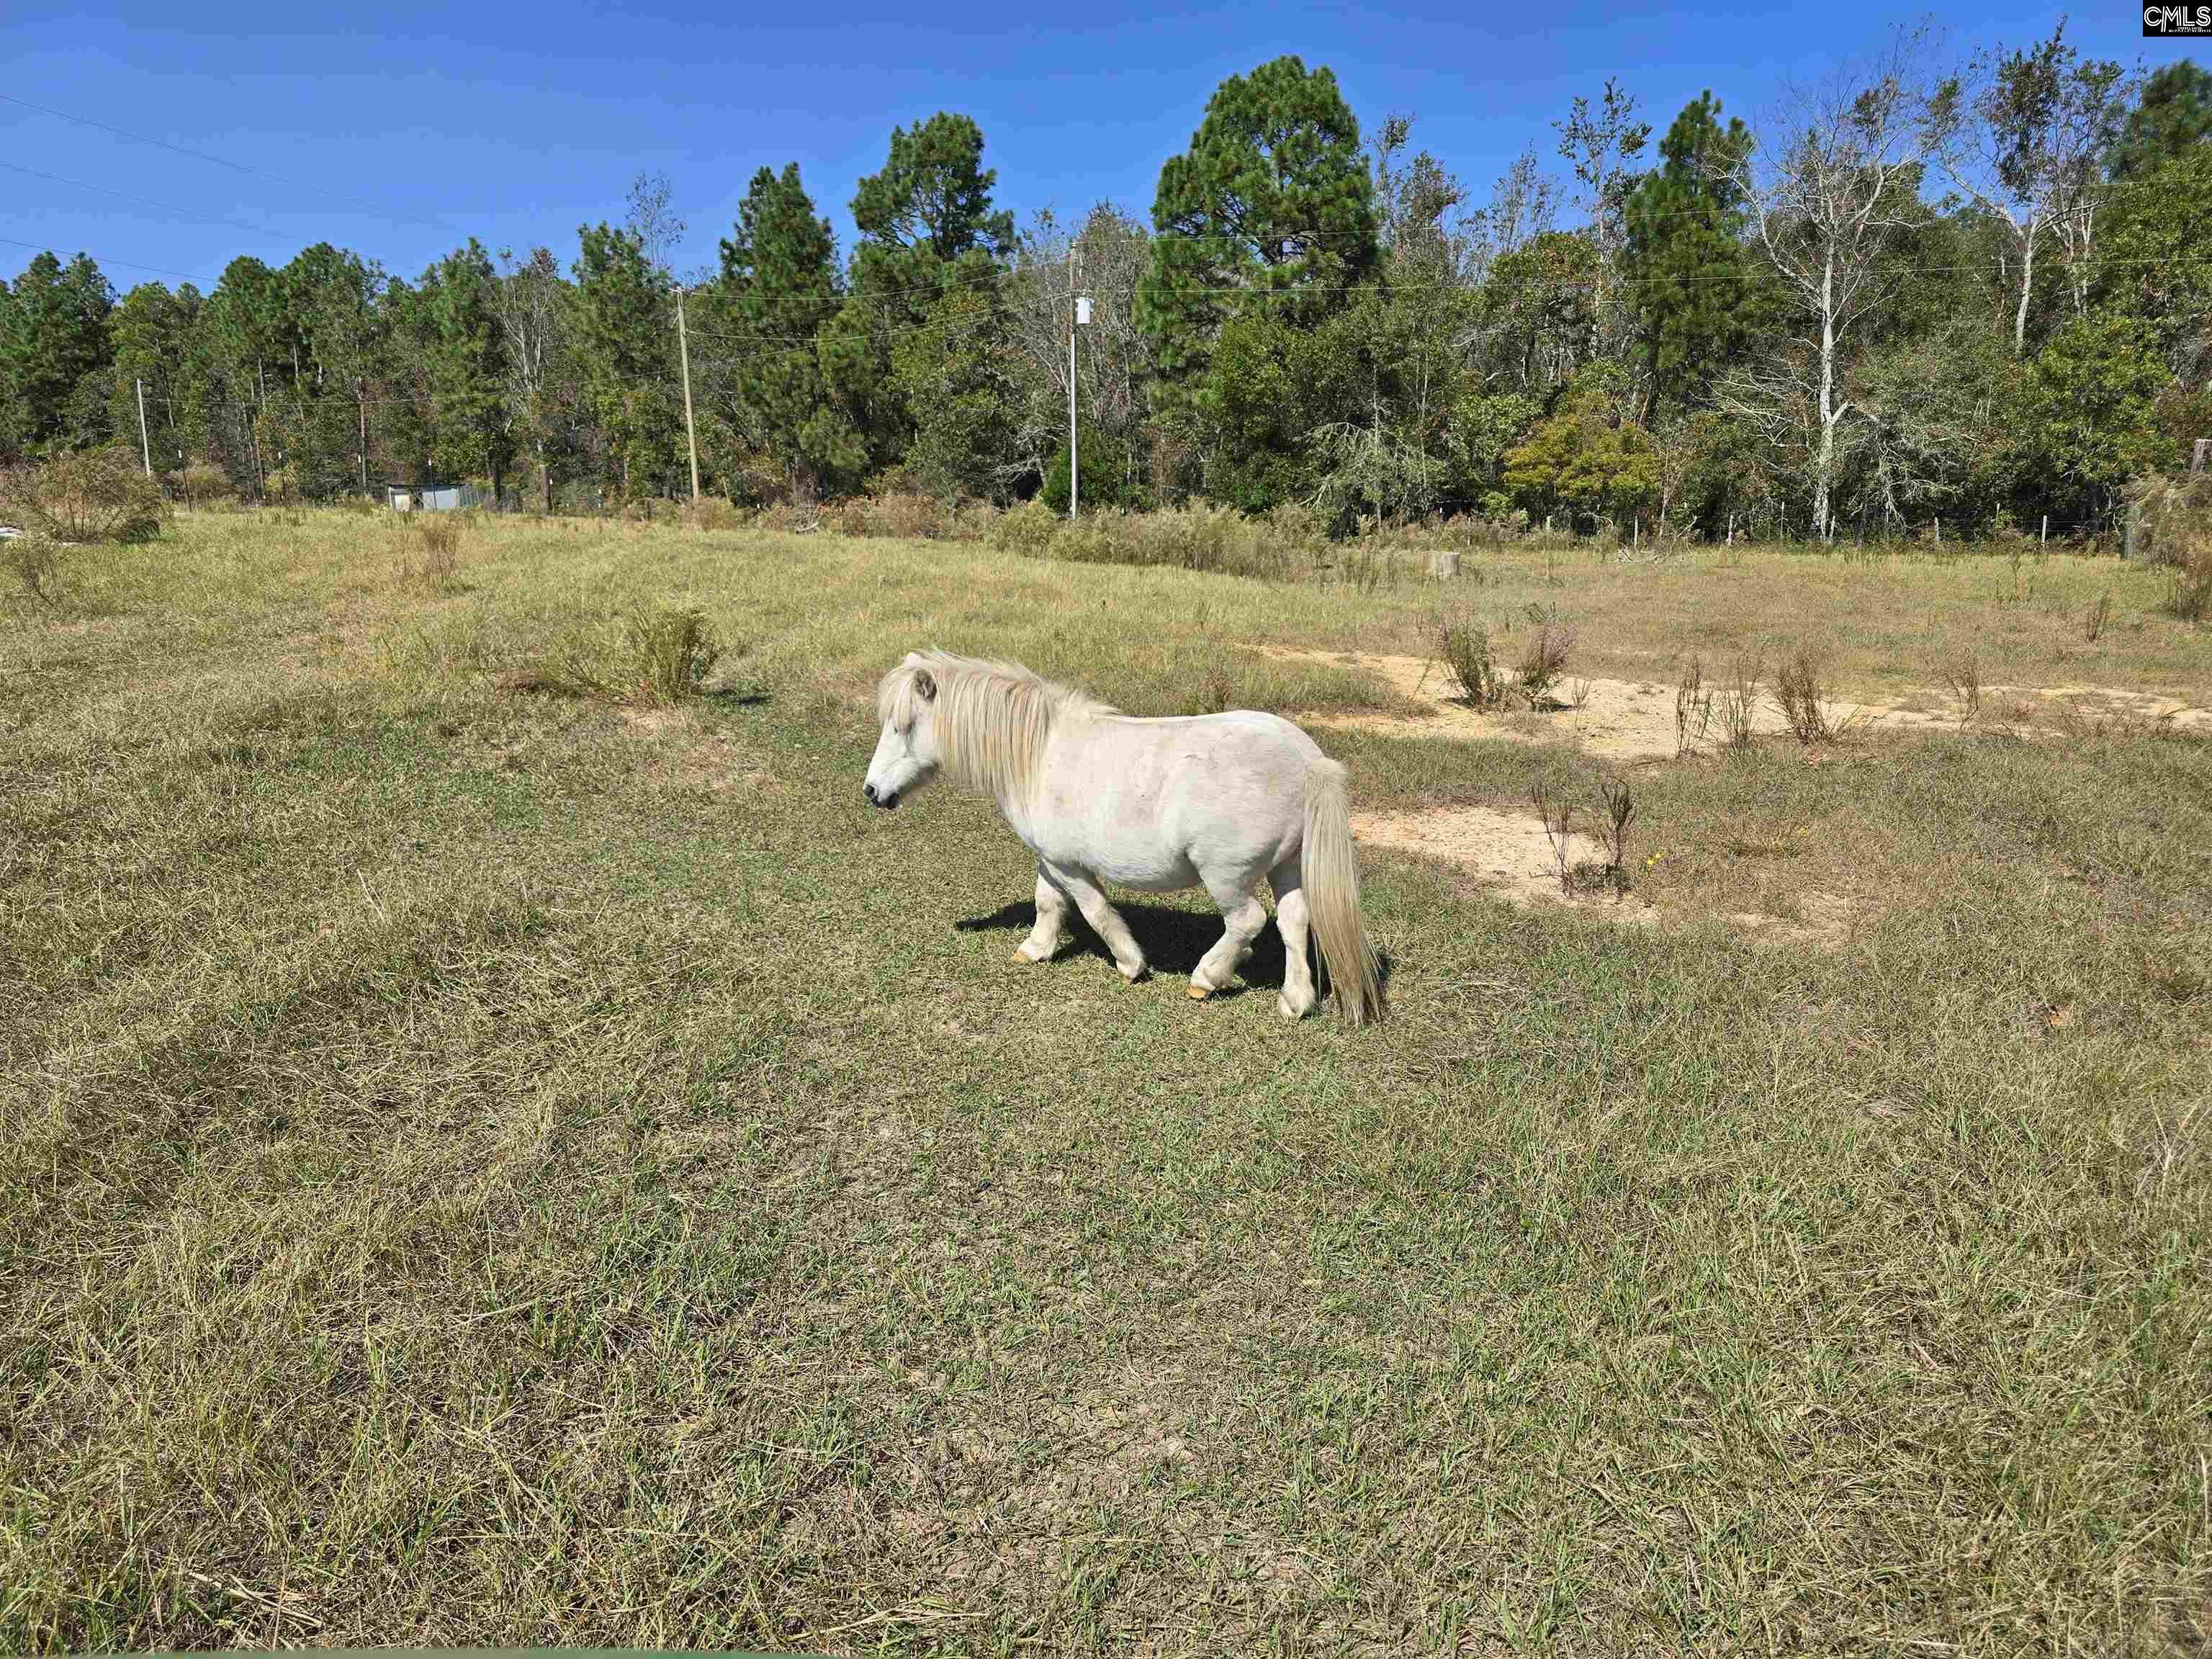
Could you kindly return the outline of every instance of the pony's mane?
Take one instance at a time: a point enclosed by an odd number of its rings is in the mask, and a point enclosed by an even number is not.
[[[1033,789],[1051,726],[1059,717],[1110,714],[1117,711],[1070,687],[1046,679],[1018,663],[965,657],[935,649],[911,653],[881,679],[877,697],[880,723],[902,727],[913,720],[918,699],[916,676],[927,670],[935,684],[933,727],[940,764],[954,781],[1007,798],[1026,798]]]

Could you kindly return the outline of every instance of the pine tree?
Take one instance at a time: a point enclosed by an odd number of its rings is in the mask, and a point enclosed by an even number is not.
[[[506,407],[502,330],[495,301],[495,273],[489,256],[473,237],[466,244],[424,273],[422,287],[425,312],[428,380],[435,420],[431,462],[447,477],[483,471],[497,497],[513,453]]]
[[[2142,84],[2136,106],[2128,113],[2123,128],[2108,155],[2108,168],[2114,179],[2133,179],[2154,172],[2164,163],[2212,140],[2212,71],[2187,58],[2160,67]]]
[[[884,168],[860,180],[850,207],[861,235],[852,261],[849,297],[825,331],[821,362],[837,407],[836,420],[866,438],[868,464],[879,468],[897,462],[912,440],[915,422],[895,373],[891,348],[899,332],[927,319],[939,296],[959,286],[982,292],[993,289],[1015,240],[1012,215],[991,206],[996,172],[982,166],[983,134],[971,117],[941,112],[911,130],[894,128]],[[825,410],[823,428],[835,424]]]
[[[720,243],[721,274],[711,296],[710,319],[722,332],[707,357],[715,366],[708,379],[718,415],[732,428],[743,450],[764,458],[782,484],[811,495],[827,482],[848,480],[866,464],[860,436],[829,400],[816,337],[842,305],[834,235],[804,188],[798,167],[792,162],[780,176],[763,166],[753,177],[732,236]]]
[[[1377,226],[1358,126],[1327,67],[1309,72],[1297,56],[1285,56],[1220,83],[1187,151],[1164,165],[1156,194],[1152,265],[1139,295],[1140,325],[1156,343],[1170,401],[1218,398],[1219,388],[1206,386],[1216,341],[1231,318],[1258,315],[1293,330],[1312,328],[1346,304],[1346,292],[1372,270],[1377,259]]]
[[[585,395],[599,425],[603,477],[627,499],[635,500],[668,494],[673,487],[683,428],[677,399],[674,331],[669,295],[635,234],[601,225],[580,228],[580,256],[576,267],[576,337],[584,367]]]
[[[1637,345],[1657,401],[1687,407],[1703,403],[1712,379],[1752,336],[1755,276],[1742,242],[1745,199],[1740,175],[1751,137],[1739,118],[1720,125],[1720,104],[1708,90],[1681,110],[1659,146],[1662,164],[1639,181],[1627,199],[1625,270],[1632,283],[1631,301],[1637,320]]]
[[[228,264],[208,306],[213,359],[225,427],[235,429],[239,473],[259,495],[270,473],[282,466],[282,451],[270,418],[269,381],[271,365],[279,366],[278,390],[282,390],[281,365],[289,361],[285,300],[279,276],[258,258],[243,255]]]
[[[113,291],[94,262],[81,252],[65,266],[49,251],[35,255],[13,286],[7,337],[0,344],[9,361],[14,398],[20,402],[20,442],[32,450],[101,441],[109,435],[104,380],[112,356],[108,322],[115,303]]]

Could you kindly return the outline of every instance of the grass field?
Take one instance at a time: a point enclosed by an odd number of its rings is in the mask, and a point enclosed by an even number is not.
[[[989,803],[942,792],[889,815],[862,804],[873,678],[913,646],[1016,656],[1141,714],[1234,705],[1392,715],[1405,696],[1355,666],[1257,649],[1419,653],[1437,595],[1413,580],[1358,591],[1000,557],[980,547],[522,520],[474,525],[441,578],[405,526],[314,514],[188,517],[160,544],[86,556],[58,608],[10,599],[0,659],[0,1648],[539,1644],[975,1653],[2203,1653],[2212,1638],[2212,743],[2142,720],[1960,724],[1639,767],[1632,867],[1669,925],[1504,902],[1455,866],[1370,847],[1366,906],[1392,972],[1389,1023],[1282,1022],[1271,990],[1192,1003],[1180,981],[1219,932],[1200,895],[1124,906],[1156,976],[1124,988],[1091,936],[1048,967],[1018,967],[1032,867]],[[2212,702],[2212,638],[2162,613],[2157,574],[2063,557],[1869,560],[1708,549],[1654,564],[1575,554],[1474,556],[1455,594],[1499,618],[1553,605],[1578,631],[1574,671],[1672,681],[1671,659],[1814,643],[1844,694],[1931,695],[1968,653],[1993,686],[2109,685]],[[1581,765],[1568,744],[1465,742],[1370,720],[1316,729],[1365,808],[1526,807],[1533,776]],[[636,607],[690,605],[732,649],[704,693],[659,708],[515,689],[549,662],[615,666]],[[1747,933],[1727,917],[1818,892],[1849,901],[1850,925],[1826,944]],[[1280,983],[1272,928],[1245,979]]]

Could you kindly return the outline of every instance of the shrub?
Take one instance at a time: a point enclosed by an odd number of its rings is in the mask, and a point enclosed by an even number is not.
[[[230,480],[222,469],[205,460],[196,460],[179,469],[172,477],[173,487],[187,505],[197,507],[220,496],[232,493]]]
[[[1756,657],[1747,663],[1740,657],[1734,661],[1722,690],[1720,709],[1723,742],[1729,749],[1740,752],[1749,750],[1755,739],[1755,721],[1763,665]]]
[[[2139,484],[2135,499],[2142,518],[2139,537],[2150,560],[2171,568],[2168,610],[2179,619],[2200,623],[2212,608],[2212,472],[2175,481],[2154,475]]]
[[[625,628],[625,641],[639,701],[650,706],[665,706],[696,691],[722,653],[702,614],[695,609],[656,611],[633,615]]]
[[[0,540],[0,556],[28,595],[41,603],[52,605],[57,601],[61,568],[60,550],[45,535],[34,532]]]
[[[1978,714],[1981,702],[1982,687],[1978,658],[1971,653],[1946,671],[1947,680],[1960,705],[1960,718],[1962,729]]]
[[[1801,646],[1781,663],[1776,672],[1776,699],[1788,725],[1802,744],[1810,744],[1832,738],[1834,734],[1825,708],[1819,661],[1810,649]]]
[[[953,503],[939,533],[948,539],[968,542],[988,541],[1000,515],[997,508],[989,501],[963,500]]]
[[[1069,562],[1098,563],[1150,563],[1164,562],[1144,556],[1146,541],[1127,532],[1120,514],[1087,514],[1075,520],[1057,525],[1048,545],[1051,556]]]
[[[927,494],[900,493],[884,495],[874,501],[874,516],[880,526],[880,533],[903,539],[933,539],[940,534],[943,514],[939,501]]]
[[[816,503],[794,501],[780,501],[770,504],[762,516],[762,522],[770,530],[797,534],[812,533],[836,527],[830,522],[826,508]]]
[[[1713,696],[1705,683],[1701,659],[1692,654],[1679,678],[1675,702],[1675,720],[1677,736],[1676,757],[1681,758],[1704,739],[1713,715]]]
[[[1036,499],[1019,504],[995,520],[988,529],[988,543],[998,550],[1030,557],[1043,556],[1050,549],[1060,523],[1048,506]]]
[[[65,544],[133,543],[152,539],[161,530],[165,506],[158,485],[144,473],[140,459],[118,448],[59,453],[41,465],[15,468],[0,477],[0,517],[10,518],[29,535]]]
[[[1565,669],[1577,639],[1573,630],[1559,623],[1554,612],[1546,611],[1532,616],[1537,629],[1525,650],[1516,672],[1515,688],[1534,709],[1552,702],[1552,692]]]
[[[718,496],[702,495],[697,501],[685,503],[681,520],[689,529],[708,532],[726,531],[745,528],[754,522],[755,515],[734,502]]]
[[[1492,659],[1487,631],[1484,624],[1468,617],[1446,613],[1437,618],[1432,628],[1433,654],[1443,665],[1462,701],[1476,709],[1493,709],[1504,702],[1507,690],[1505,678]]]
[[[1627,860],[1630,829],[1636,811],[1632,789],[1626,780],[1610,774],[1601,779],[1598,787],[1598,830],[1607,855],[1601,876],[1617,896],[1626,894],[1630,885]]]
[[[824,532],[852,538],[864,538],[873,532],[870,503],[865,498],[854,498],[825,505],[821,508],[820,526]]]
[[[2099,640],[2109,619],[2112,593],[2108,587],[2101,593],[2097,600],[2085,611],[2083,621],[2083,629],[2086,642],[2094,643]]]
[[[423,550],[422,576],[433,590],[442,589],[458,572],[459,550],[464,536],[464,522],[455,514],[442,513],[418,517],[415,526],[416,538]]]

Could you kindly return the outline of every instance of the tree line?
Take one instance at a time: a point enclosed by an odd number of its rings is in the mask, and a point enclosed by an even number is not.
[[[1220,84],[1186,149],[1163,167],[1148,224],[1110,202],[1072,222],[1000,209],[977,124],[952,112],[892,131],[884,167],[857,183],[847,257],[793,163],[755,173],[715,267],[677,276],[670,257],[683,232],[666,179],[639,178],[623,222],[580,226],[574,258],[465,244],[409,282],[357,252],[318,243],[281,268],[235,258],[210,293],[149,282],[118,295],[90,258],[40,254],[0,293],[0,459],[115,442],[145,445],[176,492],[319,501],[398,483],[470,480],[547,510],[687,497],[690,488],[676,312],[681,294],[702,487],[748,504],[892,491],[1066,506],[1072,298],[1091,299],[1075,368],[1082,501],[1133,508],[1199,498],[1255,514],[1303,502],[1339,529],[1442,513],[1800,537],[2014,523],[2094,529],[2135,475],[2175,467],[2212,425],[2212,75],[2184,59],[2145,77],[2076,52],[2061,27],[2049,39],[1938,71],[1915,33],[1785,97],[1757,130],[1705,92],[1660,133],[1617,81],[1577,100],[1482,194],[1416,144],[1407,118],[1362,130],[1328,70],[1285,56]]]

